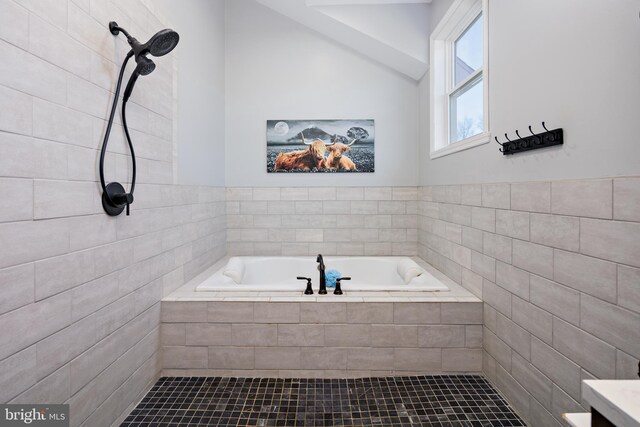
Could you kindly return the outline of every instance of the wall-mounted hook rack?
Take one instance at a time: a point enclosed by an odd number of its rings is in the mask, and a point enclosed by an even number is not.
[[[497,137],[494,138],[497,143],[502,147],[498,150],[505,155],[552,146],[563,144],[563,128],[548,130],[544,122],[542,122],[542,126],[545,130],[545,132],[538,134],[534,133],[531,126],[527,126],[532,136],[526,136],[522,137],[519,133],[519,130],[514,131],[519,139],[510,140],[506,132],[504,135],[508,142],[500,143]]]

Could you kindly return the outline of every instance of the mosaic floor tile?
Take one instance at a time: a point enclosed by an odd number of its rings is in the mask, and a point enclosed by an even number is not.
[[[305,379],[166,377],[159,380],[120,427],[235,426],[424,426],[437,427],[526,426],[499,393],[481,375],[430,375],[424,376],[342,379]]]

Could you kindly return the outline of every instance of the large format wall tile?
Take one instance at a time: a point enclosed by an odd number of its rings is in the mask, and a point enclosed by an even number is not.
[[[579,238],[580,234],[580,229],[579,218],[564,216],[541,214],[531,214],[530,233],[531,241],[537,243],[544,245],[572,251],[578,251],[580,244]]]
[[[562,181],[552,182],[551,192],[552,196],[551,203],[551,211],[555,214],[611,219],[612,218],[613,188],[611,179],[603,180]]]
[[[547,182],[530,182],[526,183],[517,183],[511,184],[511,209],[515,211],[522,211],[548,213],[551,209],[551,183]]]
[[[31,135],[33,127],[33,98],[26,94],[0,85],[0,107],[3,113],[0,117],[0,130],[27,135]],[[9,1],[4,3],[11,4]]]
[[[560,283],[607,301],[616,302],[616,265],[613,263],[594,258],[592,258],[569,252],[555,250],[554,254],[553,267],[554,271],[553,276],[554,280]]]
[[[577,363],[586,370],[598,378],[615,378],[615,367],[616,353],[614,347],[578,328],[558,319],[554,319],[553,332],[554,348]]]
[[[618,282],[618,295],[617,304],[631,310],[640,314],[640,269],[619,265],[617,274]]]
[[[0,39],[0,54],[4,59],[0,65],[0,84],[42,99],[63,104],[66,98],[66,72],[59,68]]]
[[[625,309],[589,296],[583,295],[581,301],[581,319],[580,326],[585,330],[620,349],[632,355],[640,355],[640,314]]]
[[[418,303],[407,302],[387,303],[366,302],[362,303],[292,302],[241,302],[223,301],[210,303],[210,313],[225,313],[242,312],[247,316],[226,317],[221,315],[211,316],[203,322],[201,315],[186,315],[190,303],[196,313],[201,313],[200,302],[163,301],[162,345],[165,356],[164,368],[166,373],[187,373],[198,375],[234,375],[234,370],[245,370],[244,375],[260,375],[282,377],[299,375],[302,369],[308,370],[307,375],[328,375],[324,370],[333,370],[343,376],[405,374],[409,372],[476,372],[482,368],[482,302]],[[208,366],[212,371],[202,370],[203,352],[208,347]],[[295,320],[287,313],[294,313]]]
[[[229,187],[227,191],[228,250],[230,255],[312,255],[318,253],[325,255],[338,255],[417,256],[418,226],[418,214],[417,187],[333,187],[307,188],[303,187],[247,188]],[[465,207],[446,213],[460,222],[471,223],[471,211]]]
[[[221,188],[173,185],[173,130],[174,76],[174,55],[169,55],[150,79],[157,90],[135,92],[128,107],[130,125],[138,157],[138,185],[130,216],[110,218],[102,211],[98,169],[99,152],[119,65],[126,48],[126,40],[114,39],[105,26],[113,18],[142,36],[164,26],[140,0],[121,2],[46,2],[30,0],[0,1],[0,111],[0,192],[8,202],[0,211],[0,290],[3,294],[0,309],[0,375],[0,402],[70,404],[72,426],[112,425],[156,378],[160,371],[160,299],[226,254],[225,190]],[[106,156],[105,179],[127,182],[131,174],[129,152],[117,117]],[[197,328],[188,332],[189,343],[205,343],[202,350],[176,355],[208,368],[208,344],[232,339],[220,329],[210,337]],[[184,345],[187,331],[163,331],[162,341]],[[193,313],[178,310],[163,314],[170,319],[194,319]],[[208,313],[206,302],[198,318],[206,325]]]
[[[8,42],[24,49],[28,49],[29,37],[28,29],[29,31],[29,15],[28,11],[17,4],[9,1],[0,2],[0,38]]]
[[[553,278],[553,268],[554,264],[553,255],[553,251],[551,248],[533,243],[517,240],[513,240],[513,247],[512,264],[517,267],[544,277]]]
[[[640,223],[596,220],[590,219],[581,219],[580,224],[581,233],[580,238],[580,251],[585,254],[619,263],[640,267]]]
[[[640,205],[640,178],[621,178],[613,180],[613,213],[614,219],[640,222],[640,210],[638,210],[638,205]]]
[[[640,177],[543,182],[455,185],[419,188],[418,252],[422,258],[484,300],[483,371],[532,425],[560,426],[563,412],[583,411],[580,381],[587,378],[636,378],[640,349],[636,343],[640,342],[640,222]],[[470,260],[456,248],[461,245],[470,251]],[[471,209],[470,224],[463,213]]]

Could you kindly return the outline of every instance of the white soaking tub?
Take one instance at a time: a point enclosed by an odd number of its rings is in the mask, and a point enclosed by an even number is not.
[[[234,291],[238,292],[273,291],[304,291],[306,283],[304,280],[297,280],[297,276],[311,277],[315,292],[319,287],[319,272],[315,256],[297,257],[273,256],[245,256],[230,258],[226,265],[207,278],[196,287],[196,291]],[[448,287],[408,257],[362,257],[328,256],[324,258],[325,270],[338,270],[343,277],[351,277],[351,281],[342,282],[343,292],[365,291],[449,291]],[[403,278],[399,272],[406,273],[408,268],[412,272]]]

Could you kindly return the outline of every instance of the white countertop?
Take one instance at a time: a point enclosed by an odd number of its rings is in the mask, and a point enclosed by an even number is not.
[[[640,427],[640,380],[584,380],[582,386],[582,396],[590,405],[615,425],[619,427]]]
[[[591,427],[591,413],[566,413],[561,415],[571,427]]]

